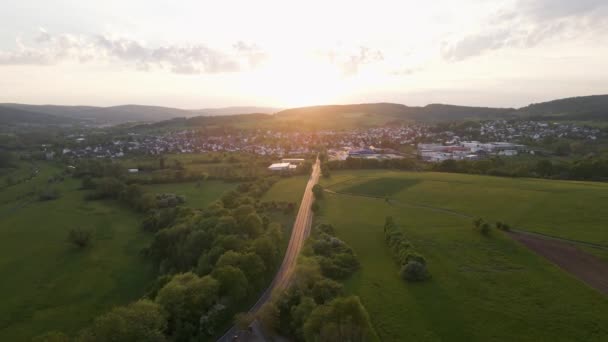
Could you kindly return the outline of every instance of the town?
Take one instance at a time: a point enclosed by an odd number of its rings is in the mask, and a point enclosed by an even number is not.
[[[434,125],[424,123],[346,130],[325,130],[314,132],[289,132],[269,130],[241,130],[222,135],[209,135],[196,130],[184,130],[159,134],[149,134],[132,132],[118,137],[111,137],[108,133],[106,139],[100,139],[99,135],[95,136],[95,144],[89,143],[89,138],[84,134],[70,135],[64,146],[44,145],[40,147],[48,160],[60,155],[75,158],[120,158],[126,155],[157,155],[167,153],[244,152],[260,155],[281,157],[307,155],[319,146],[324,146],[332,159],[343,160],[349,157],[376,158],[398,158],[417,155],[425,161],[440,161],[448,159],[480,159],[490,155],[513,156],[526,152],[534,154],[535,150],[525,146],[553,138],[565,138],[584,141],[593,141],[607,134],[603,131],[597,128],[567,123],[553,123],[522,120],[507,121],[503,120],[491,120],[456,126]]]

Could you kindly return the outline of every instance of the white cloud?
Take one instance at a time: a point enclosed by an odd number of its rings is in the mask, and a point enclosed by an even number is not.
[[[511,47],[518,48],[525,48],[534,47],[546,41],[571,39],[596,33],[601,34],[608,31],[608,2],[604,0],[532,0],[516,2],[514,8],[508,8],[500,10],[473,32],[443,42],[440,51],[443,58],[448,61],[458,61],[494,50]]]
[[[53,35],[41,28],[32,45],[26,45],[18,41],[16,51],[0,51],[0,65],[49,65],[56,64],[66,61],[76,61],[83,63],[95,61],[106,62],[120,62],[142,71],[165,69],[175,73],[184,74],[192,74],[234,72],[255,66],[260,63],[265,55],[261,49],[254,45],[239,42],[233,46],[233,50],[225,52],[210,48],[202,44],[180,45],[171,45],[155,47],[149,47],[142,43],[135,40],[124,38],[117,38],[101,35],[91,36],[83,35],[63,34]]]

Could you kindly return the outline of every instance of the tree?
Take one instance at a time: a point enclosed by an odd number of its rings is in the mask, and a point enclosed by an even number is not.
[[[323,197],[323,191],[324,191],[323,187],[319,184],[315,184],[312,189],[313,194],[316,200],[317,199],[322,199]]]
[[[81,249],[89,245],[91,241],[92,234],[90,230],[86,230],[77,226],[76,228],[71,229],[68,233],[67,241],[72,244]]]
[[[320,208],[319,204],[315,201],[311,206],[311,210],[316,214],[320,209]]]
[[[277,261],[279,252],[278,248],[276,244],[272,242],[271,238],[267,236],[263,236],[253,241],[253,249],[257,255],[259,255],[262,259],[268,270],[270,269],[275,265]]]
[[[160,306],[152,301],[146,300],[141,300],[124,307],[119,307],[95,319],[91,327],[87,328],[82,334],[80,340],[87,342],[122,341],[139,341],[143,342],[150,341],[167,341],[163,333],[167,327],[167,322]]]
[[[330,279],[325,278],[319,281],[315,282],[312,289],[312,294],[314,299],[317,304],[323,304],[338,296],[342,293],[343,289],[342,284]]]
[[[428,279],[429,276],[426,267],[426,265],[418,261],[413,260],[410,261],[401,268],[400,274],[403,279],[410,281],[422,281]]]
[[[261,235],[263,231],[263,223],[261,218],[255,212],[250,214],[243,220],[242,227],[243,231],[251,238],[255,238]]]
[[[224,266],[215,268],[211,275],[218,280],[220,286],[219,289],[219,294],[227,297],[233,303],[243,299],[247,294],[249,288],[249,284],[247,278],[241,269],[233,266]]]
[[[219,282],[211,276],[198,277],[196,274],[189,272],[175,275],[158,293],[155,300],[168,314],[168,331],[170,335],[174,336],[176,340],[187,340],[199,333],[199,322],[201,315],[207,311],[218,299],[219,287]]]
[[[346,297],[342,297],[335,299],[326,305],[318,306],[314,309],[304,324],[304,334],[307,341],[316,341],[320,342],[329,341],[364,341],[369,339],[372,331],[371,325],[368,314],[357,296]]]

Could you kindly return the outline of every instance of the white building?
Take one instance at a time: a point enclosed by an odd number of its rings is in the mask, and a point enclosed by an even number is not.
[[[269,166],[268,169],[272,171],[286,171],[290,169],[290,163],[274,163]]]

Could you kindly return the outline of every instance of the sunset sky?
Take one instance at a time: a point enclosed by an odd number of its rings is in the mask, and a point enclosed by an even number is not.
[[[608,0],[454,1],[315,1],[211,1],[107,0],[103,1],[33,0],[0,0],[0,90],[0,102],[107,105],[132,103],[192,108],[252,105],[284,107],[331,103],[392,102],[416,105],[439,102],[453,104],[515,107],[561,97],[608,93]]]

